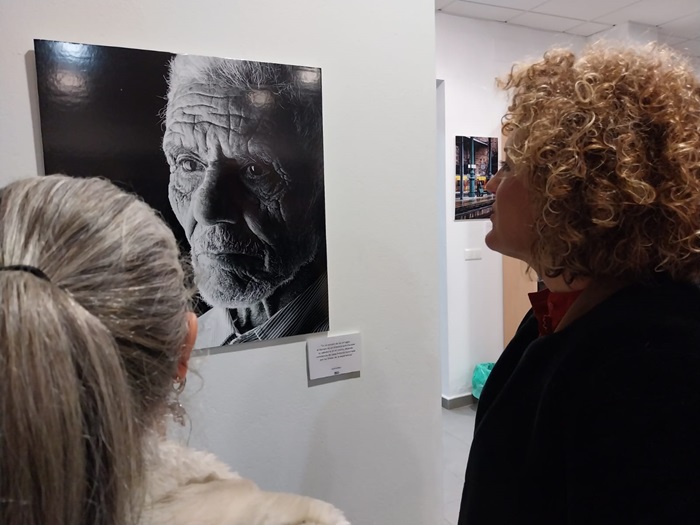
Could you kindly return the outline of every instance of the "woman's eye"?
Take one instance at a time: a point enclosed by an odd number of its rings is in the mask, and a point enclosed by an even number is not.
[[[177,164],[183,171],[188,172],[193,172],[201,170],[202,165],[201,163],[191,158],[187,158],[178,159]]]

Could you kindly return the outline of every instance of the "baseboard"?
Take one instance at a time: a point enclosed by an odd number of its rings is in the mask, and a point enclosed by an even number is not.
[[[442,397],[442,407],[449,410],[457,408],[474,404],[478,401],[472,394],[466,394],[466,395],[450,398]]]

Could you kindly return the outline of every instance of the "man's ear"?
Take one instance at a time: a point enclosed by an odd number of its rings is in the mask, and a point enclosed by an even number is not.
[[[189,360],[196,340],[198,328],[198,322],[196,314],[192,312],[188,312],[187,317],[187,321],[188,331],[184,342],[182,346],[177,369],[177,377],[180,383],[184,381],[187,373]]]

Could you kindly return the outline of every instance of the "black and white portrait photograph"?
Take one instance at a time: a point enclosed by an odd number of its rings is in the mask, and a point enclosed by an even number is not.
[[[492,212],[492,206],[496,196],[486,189],[486,185],[498,170],[498,138],[492,137],[457,136],[455,143],[456,150],[455,197],[455,220],[480,219],[488,219]]]
[[[199,330],[196,347],[200,349],[274,339],[329,330],[325,222],[321,73],[320,68],[41,40],[34,40],[45,174],[61,173],[77,177],[103,177],[136,194],[161,213],[174,232],[184,255],[190,260],[196,289]]]

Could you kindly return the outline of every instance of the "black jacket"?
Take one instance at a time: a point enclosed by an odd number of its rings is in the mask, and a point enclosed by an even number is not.
[[[530,311],[493,370],[484,388],[477,412],[475,432],[466,473],[459,525],[540,524],[700,524],[700,291],[695,286],[667,281],[648,286],[635,285],[621,290],[559,332],[538,338],[536,320]]]

